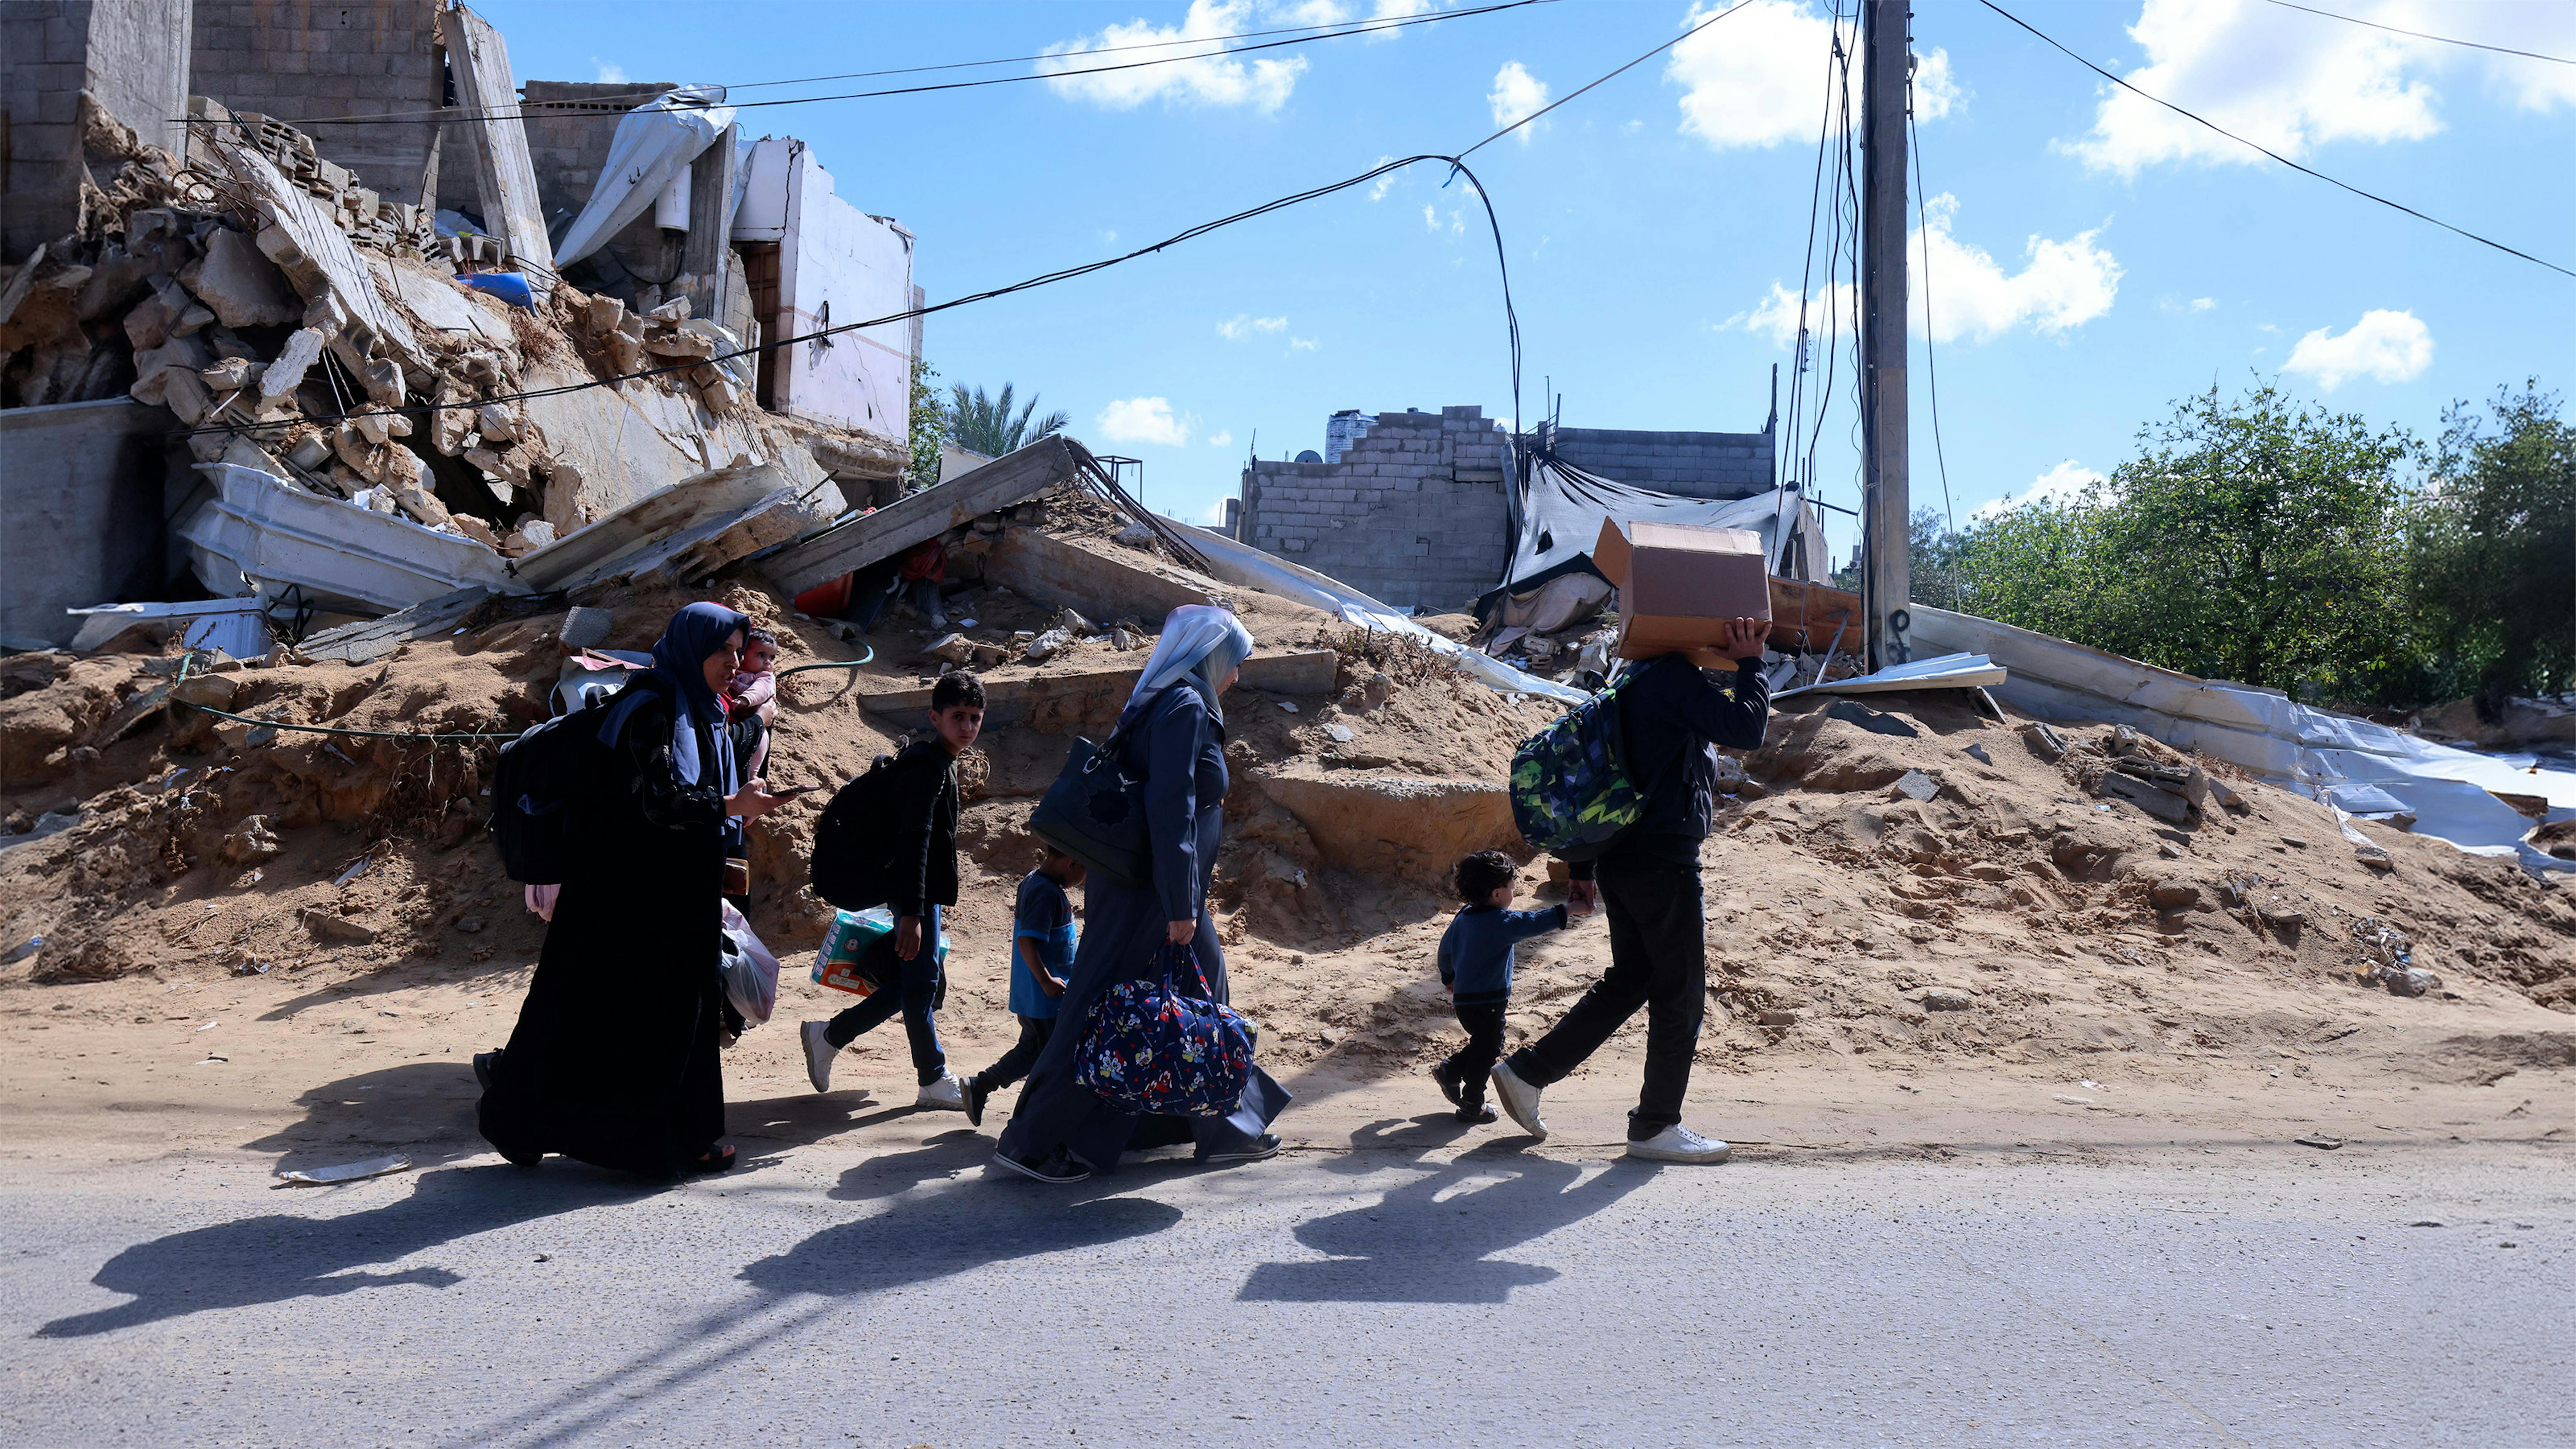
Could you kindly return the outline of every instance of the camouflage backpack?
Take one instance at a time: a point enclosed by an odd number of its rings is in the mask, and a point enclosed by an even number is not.
[[[1638,676],[1633,667],[1520,745],[1513,758],[1509,790],[1516,825],[1530,847],[1564,858],[1580,860],[1598,854],[1616,835],[1643,815],[1646,794],[1629,767],[1620,701],[1622,690]]]

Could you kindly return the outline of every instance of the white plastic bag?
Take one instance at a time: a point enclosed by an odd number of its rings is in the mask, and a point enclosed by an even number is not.
[[[722,902],[723,946],[718,970],[729,1000],[751,1026],[769,1021],[777,1000],[780,965],[731,902]]]

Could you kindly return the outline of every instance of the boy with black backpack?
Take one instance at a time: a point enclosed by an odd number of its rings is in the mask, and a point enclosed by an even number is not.
[[[895,916],[894,952],[901,964],[900,979],[828,1021],[805,1021],[800,1032],[813,1087],[828,1092],[833,1059],[851,1041],[901,1011],[919,1084],[916,1106],[961,1111],[964,1103],[960,1080],[948,1069],[933,1017],[943,986],[939,965],[940,909],[958,902],[957,829],[960,801],[956,762],[979,736],[985,708],[985,691],[978,677],[960,670],[940,677],[930,699],[934,738],[911,745],[890,760],[883,759],[833,799],[818,827],[813,876],[818,894],[843,909],[886,904]]]

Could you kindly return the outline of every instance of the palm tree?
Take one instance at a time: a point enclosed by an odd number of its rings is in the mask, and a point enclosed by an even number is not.
[[[951,385],[949,436],[959,447],[990,457],[998,457],[1064,429],[1070,417],[1059,409],[1031,422],[1038,400],[1034,394],[1014,418],[1012,414],[1013,386],[1006,383],[997,397],[989,397],[980,386],[971,390],[962,384]]]

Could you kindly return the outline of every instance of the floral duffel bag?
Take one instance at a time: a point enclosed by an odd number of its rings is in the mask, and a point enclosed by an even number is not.
[[[1251,1072],[1256,1038],[1254,1023],[1215,1000],[1189,945],[1165,946],[1160,979],[1135,978],[1110,987],[1095,1005],[1087,1033],[1076,1052],[1075,1079],[1118,1110],[1139,1115],[1223,1116],[1236,1110]],[[1198,994],[1185,995],[1175,981],[1184,975]]]

